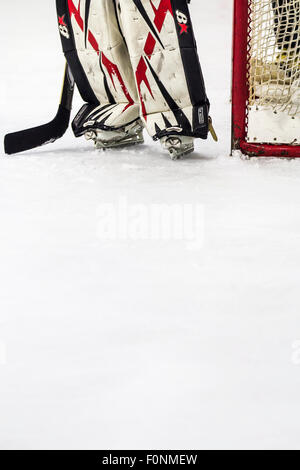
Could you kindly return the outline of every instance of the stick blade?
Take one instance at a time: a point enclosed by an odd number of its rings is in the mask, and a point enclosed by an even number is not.
[[[52,143],[64,135],[69,125],[70,117],[70,110],[67,109],[60,105],[56,117],[50,122],[44,125],[25,130],[18,132],[7,134],[4,139],[4,149],[6,154],[10,155],[33,149],[46,144]]]

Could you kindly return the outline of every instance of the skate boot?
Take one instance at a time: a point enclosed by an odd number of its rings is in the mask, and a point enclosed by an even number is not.
[[[137,119],[137,121],[122,127],[108,130],[104,130],[100,128],[94,128],[86,131],[84,135],[85,135],[86,140],[93,140],[96,149],[102,149],[118,147],[122,147],[130,145],[140,144],[144,143],[143,132],[144,127],[141,121]]]
[[[192,153],[194,150],[194,138],[192,137],[177,135],[168,135],[160,139],[163,148],[168,151],[172,160],[176,160],[180,158],[185,155]]]
[[[97,106],[93,105],[84,105],[74,120],[72,125],[74,133],[76,137],[85,136],[86,139],[94,142],[96,149],[104,149],[127,146],[129,145],[140,144],[144,142],[143,133],[144,127],[142,122],[139,117],[139,107],[135,106],[127,107],[123,104],[114,104],[112,105]]]

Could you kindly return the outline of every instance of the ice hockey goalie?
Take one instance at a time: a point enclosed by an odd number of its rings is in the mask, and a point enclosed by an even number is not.
[[[194,151],[194,138],[206,139],[210,128],[209,105],[197,52],[188,6],[189,0],[57,0],[58,25],[66,58],[80,93],[85,103],[75,118],[72,125],[75,136],[83,136],[94,141],[97,148],[112,147],[143,142],[143,132],[144,126],[154,140],[160,140],[164,148],[175,158]]]

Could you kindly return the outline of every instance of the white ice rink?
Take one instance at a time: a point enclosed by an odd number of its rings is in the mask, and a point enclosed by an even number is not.
[[[162,150],[148,138],[145,146],[128,150],[97,152],[82,139],[76,141],[71,132],[53,145],[17,156],[6,157],[1,147],[0,168],[0,448],[5,449],[123,449],[300,448],[300,161],[230,159],[231,0],[193,1],[191,5],[200,56],[220,143],[198,141],[195,155],[173,163]],[[1,5],[0,51],[1,55],[0,94],[0,115],[1,141],[4,133],[49,121],[56,112],[64,62],[57,28],[54,2],[16,0]],[[177,204],[200,209],[204,238],[197,244],[184,239],[159,240],[117,236],[104,241],[101,211],[109,206],[114,215],[124,201],[132,208],[139,207],[148,215],[153,204],[171,207]],[[77,95],[74,111],[82,104]]]

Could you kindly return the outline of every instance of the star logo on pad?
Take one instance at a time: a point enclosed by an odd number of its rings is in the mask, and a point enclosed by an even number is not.
[[[179,25],[181,28],[180,35],[183,35],[181,34],[186,33],[187,35],[188,31],[188,26],[187,24],[179,23]]]
[[[58,17],[59,23],[59,25],[63,26],[67,26],[64,20],[65,16],[64,14],[62,17]]]

